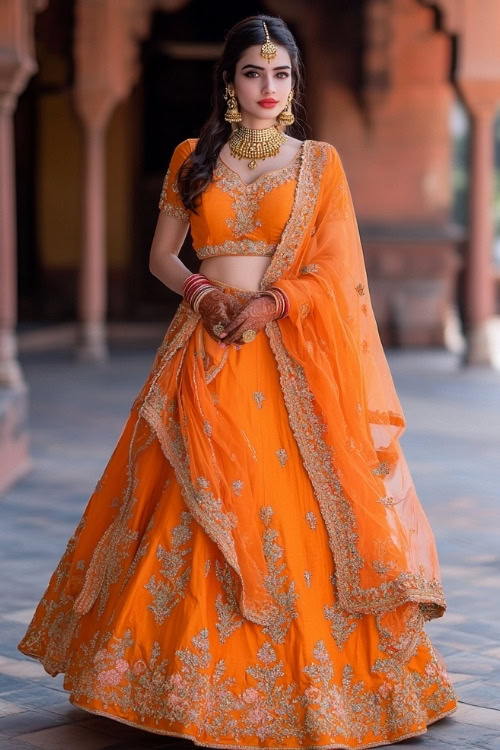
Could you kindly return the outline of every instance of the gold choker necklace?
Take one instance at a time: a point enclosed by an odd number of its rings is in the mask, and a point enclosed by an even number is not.
[[[284,134],[279,131],[276,126],[260,129],[253,129],[241,125],[231,134],[228,143],[232,155],[237,158],[248,158],[252,160],[247,164],[250,169],[254,169],[257,164],[257,159],[263,159],[277,155],[282,145],[286,142],[287,138]]]

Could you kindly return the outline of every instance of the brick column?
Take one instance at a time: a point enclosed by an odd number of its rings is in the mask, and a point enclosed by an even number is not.
[[[469,103],[472,119],[471,156],[469,190],[469,238],[467,258],[466,297],[467,332],[468,345],[466,355],[466,362],[472,364],[494,364],[495,352],[495,336],[492,324],[495,313],[494,282],[492,255],[494,235],[493,215],[494,185],[494,108],[478,109],[474,112]]]
[[[80,358],[96,361],[104,360],[107,355],[105,323],[107,303],[106,296],[107,276],[106,271],[106,215],[105,144],[107,124],[118,102],[127,97],[140,72],[138,61],[138,41],[148,33],[151,13],[155,7],[170,11],[178,10],[187,0],[76,0],[75,43],[76,80],[75,87],[75,105],[83,126],[85,164],[82,215],[83,233],[78,306],[80,326],[77,354]]]
[[[33,26],[35,13],[45,8],[46,2],[39,0],[1,0],[0,5],[0,248],[0,492],[4,491],[30,468],[29,439],[27,427],[28,391],[17,357],[16,325],[17,321],[17,248],[15,185],[15,159],[13,117],[18,97],[37,68],[33,50]]]
[[[17,248],[13,116],[19,95],[24,89],[29,79],[37,70],[33,49],[33,25],[35,13],[45,8],[46,0],[3,0],[0,4],[0,209],[0,386],[17,386],[23,384],[23,377],[17,358],[17,346],[15,330],[17,319]]]
[[[498,41],[500,30],[500,4],[495,0],[483,0],[479,3],[474,0],[424,0],[440,8],[445,29],[458,37],[458,55],[455,75],[457,86],[464,100],[472,120],[472,143],[469,188],[470,199],[469,222],[469,239],[466,266],[466,294],[467,350],[465,360],[468,364],[488,365],[500,368],[499,335],[500,320],[495,317],[494,297],[493,248],[494,227],[493,223],[494,117],[495,111],[500,102],[500,48]]]

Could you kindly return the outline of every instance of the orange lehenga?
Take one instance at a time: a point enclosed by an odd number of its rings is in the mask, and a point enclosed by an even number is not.
[[[176,147],[164,184],[159,208],[191,224],[193,244],[200,258],[223,254],[272,255],[260,287],[279,286],[290,296],[290,316],[268,323],[252,343],[222,348],[205,331],[200,317],[181,301],[114,451],[18,648],[39,660],[51,676],[62,672],[73,705],[157,733],[189,738],[199,745],[235,748],[361,748],[382,745],[425,732],[427,725],[455,711],[458,698],[424,628],[424,621],[443,615],[445,606],[434,539],[398,442],[406,424],[378,335],[349,188],[336,150],[326,142],[305,141],[293,162],[246,185],[220,158],[197,215],[186,212],[174,182],[178,169],[196,144],[191,138]],[[243,304],[255,293],[218,283]]]

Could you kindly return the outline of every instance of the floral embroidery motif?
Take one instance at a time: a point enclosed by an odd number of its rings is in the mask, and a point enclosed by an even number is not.
[[[234,480],[231,485],[233,490],[238,497],[240,495],[244,485],[244,482],[241,480]]]
[[[236,688],[237,680],[224,659],[213,661],[208,628],[204,627],[190,639],[191,647],[176,649],[175,655],[180,667],[173,670],[168,658],[162,658],[162,646],[158,640],[153,643],[149,656],[127,656],[135,645],[131,630],[126,630],[122,638],[92,644],[94,655],[91,667],[80,669],[75,691],[79,701],[100,700],[106,706],[112,702],[122,710],[135,713],[144,721],[163,722],[186,728],[181,736],[191,737],[193,726],[198,736],[205,733],[217,743],[230,738],[246,747],[243,738],[254,737],[262,744],[270,741],[287,745],[309,746],[317,743],[323,735],[334,737],[342,736],[342,744],[352,746],[361,744],[370,732],[383,739],[395,731],[401,740],[412,735],[415,724],[419,725],[432,710],[436,718],[454,712],[445,708],[456,696],[443,668],[437,659],[426,634],[422,631],[420,643],[429,649],[429,659],[422,674],[406,669],[402,650],[397,657],[380,658],[371,670],[385,676],[382,683],[375,677],[371,686],[355,678],[353,668],[348,663],[337,677],[334,664],[322,640],[316,641],[312,651],[313,661],[304,665],[302,671],[306,677],[303,688],[285,678],[284,663],[268,640],[257,649],[256,662],[246,666],[243,690]]]
[[[305,303],[301,305],[299,314],[301,319],[305,318],[308,314],[309,314],[310,310],[309,306]]]
[[[235,171],[233,171],[219,158],[212,174],[218,187],[225,192],[230,194],[233,200],[232,205],[234,213],[234,218],[226,218],[226,224],[232,230],[233,236],[237,239],[253,232],[263,224],[257,216],[261,202],[265,195],[277,187],[291,180],[297,179],[298,170],[301,163],[300,156],[281,169],[264,173],[252,183],[246,185]]]
[[[388,507],[392,506],[396,504],[397,504],[393,497],[389,496],[385,496],[378,498],[376,501]]]
[[[305,517],[311,529],[316,530],[317,518],[316,514],[312,511],[307,511],[305,515]]]
[[[304,571],[304,576],[307,588],[310,588],[311,584],[311,580],[312,576],[311,571],[307,570]]]
[[[288,459],[288,455],[286,450],[285,448],[281,448],[281,449],[276,450],[276,455],[282,467],[284,467],[285,466]]]
[[[158,206],[161,211],[181,221],[186,222],[190,222],[190,217],[189,213],[183,206],[175,204],[168,200],[167,193],[168,195],[168,184],[171,171],[169,167],[164,178]],[[172,184],[172,190],[176,195],[179,192],[176,184]]]
[[[371,472],[375,475],[386,475],[390,473],[390,469],[389,465],[387,461],[382,461]]]
[[[253,397],[258,407],[260,410],[265,399],[265,396],[262,391],[257,391],[253,393]]]
[[[325,618],[331,622],[330,631],[339,650],[342,650],[350,635],[356,629],[358,622],[361,618],[361,615],[348,613],[343,609],[337,601],[332,606],[324,605],[324,611]]]
[[[207,559],[205,563],[204,569],[204,573],[205,577],[207,577],[209,573],[211,566],[211,560],[209,559]]]
[[[160,574],[167,580],[157,580],[153,574],[144,588],[152,595],[153,603],[148,605],[147,609],[153,612],[157,624],[162,625],[180,600],[185,597],[187,587],[191,574],[191,565],[185,566],[185,557],[192,552],[192,547],[186,548],[184,546],[192,536],[190,525],[193,519],[189,512],[183,511],[181,515],[181,522],[171,530],[172,547],[169,551],[159,544],[155,554],[162,564]]]
[[[220,643],[224,643],[230,635],[242,625],[244,621],[240,612],[234,588],[234,581],[231,573],[231,569],[227,562],[221,563],[219,559],[215,559],[215,571],[217,580],[221,583],[223,589],[226,595],[226,601],[224,602],[221,592],[217,594],[215,606],[218,615],[218,619],[215,626],[218,632]]]
[[[287,582],[287,575],[283,572],[286,568],[286,562],[279,562],[283,556],[284,550],[276,541],[278,531],[269,527],[273,512],[272,506],[261,506],[259,515],[266,527],[262,537],[263,550],[268,572],[264,583],[266,589],[271,595],[276,605],[276,611],[270,624],[263,627],[263,632],[270,636],[275,643],[283,643],[291,622],[298,616],[295,606],[295,601],[299,596],[295,591],[295,581]]]
[[[360,296],[363,296],[365,292],[364,293],[364,288],[363,284],[359,283],[355,288],[357,292]]]
[[[368,313],[367,306],[366,304],[362,304],[361,309],[364,315],[367,315]]]

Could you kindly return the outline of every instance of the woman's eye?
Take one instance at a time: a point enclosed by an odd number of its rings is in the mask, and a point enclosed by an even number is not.
[[[283,71],[282,71],[277,74],[277,75],[281,77],[286,78],[288,77],[288,73]]]

